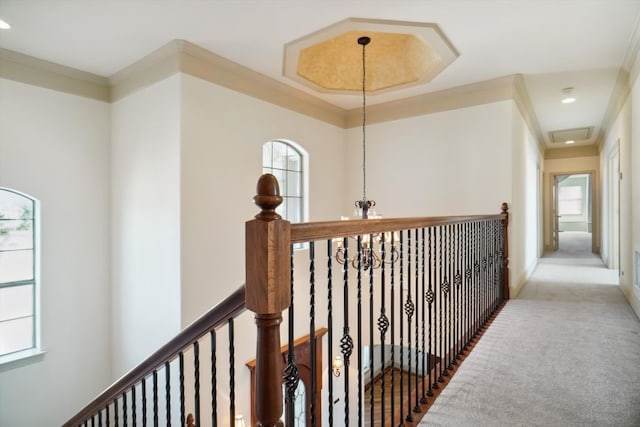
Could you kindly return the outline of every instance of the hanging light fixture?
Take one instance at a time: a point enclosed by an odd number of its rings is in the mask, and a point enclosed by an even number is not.
[[[382,257],[373,250],[371,238],[378,243],[385,242],[391,242],[390,258],[383,261],[388,264],[394,263],[398,258],[399,254],[393,243],[398,241],[398,235],[395,233],[378,233],[371,235],[365,235],[360,237],[359,241],[361,248],[361,257],[359,262],[357,255],[348,260],[345,256],[345,250],[342,239],[334,239],[338,246],[335,257],[340,264],[350,263],[356,269],[360,261],[362,269],[367,270],[370,268],[380,268],[383,262]],[[359,219],[377,219],[382,217],[376,214],[375,209],[376,201],[367,199],[366,192],[366,47],[371,41],[370,37],[363,36],[358,38],[357,43],[362,46],[362,97],[363,101],[362,106],[362,163],[363,185],[362,199],[355,201],[356,214]],[[349,219],[345,217],[341,219]]]

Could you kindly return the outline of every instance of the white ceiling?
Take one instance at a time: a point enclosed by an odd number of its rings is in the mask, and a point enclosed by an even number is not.
[[[332,0],[0,0],[0,18],[11,24],[13,29],[0,31],[0,47],[107,77],[113,74],[174,39],[183,39],[296,88],[310,93],[342,108],[355,108],[362,102],[358,94],[321,94],[282,76],[284,44],[349,17],[437,23],[461,55],[445,71],[429,83],[368,97],[369,104],[383,102],[514,74],[523,74],[543,135],[552,130],[594,126],[596,137],[605,114],[618,72],[624,61],[640,11],[640,0],[398,0],[392,1]],[[569,105],[560,104],[561,88],[575,86],[576,103]]]

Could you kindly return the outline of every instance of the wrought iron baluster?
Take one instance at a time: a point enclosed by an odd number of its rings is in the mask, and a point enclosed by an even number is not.
[[[211,394],[212,416],[211,424],[213,427],[217,427],[217,420],[218,416],[217,411],[217,354],[216,356],[217,348],[217,338],[215,330],[210,330],[210,349],[211,371]]]
[[[136,393],[136,387],[135,385],[131,387],[132,403],[131,402],[132,413],[132,426],[135,427],[137,426],[137,414]]]
[[[462,272],[462,224],[456,224],[456,254],[455,258],[456,262],[456,274],[455,278],[456,298],[456,335],[455,333],[456,345],[455,358],[453,363],[457,365],[462,349]]]
[[[343,266],[343,334],[340,346],[343,357],[345,370],[344,381],[344,403],[345,407],[344,412],[344,426],[349,427],[349,411],[350,407],[349,388],[349,369],[350,359],[353,349],[353,341],[349,333],[349,317],[348,272],[349,263],[345,262]],[[345,260],[349,260],[348,253],[348,239],[346,236],[343,240],[343,247]]]
[[[369,361],[368,361],[370,376],[370,399],[369,403],[370,417],[370,421],[373,425],[375,421],[374,410],[374,391],[375,387],[374,376],[374,315],[373,310],[374,270],[373,265],[374,259],[372,254],[374,253],[374,236],[369,234],[369,242],[370,246],[369,250],[366,254],[370,266],[369,271],[369,354]]]
[[[404,414],[404,370],[404,327],[403,329],[404,322],[403,315],[404,309],[403,304],[402,293],[404,289],[404,231],[400,231],[400,254],[399,261],[400,259],[399,282],[400,287],[399,310],[400,319],[399,324],[400,329],[399,344],[400,370],[399,374],[400,378],[400,395],[399,408],[400,422],[399,426],[403,426]]]
[[[445,284],[443,285],[445,310],[444,317],[444,326],[445,330],[444,335],[445,342],[444,363],[443,362],[444,371],[443,376],[449,376],[449,371],[451,368],[450,362],[451,346],[451,290],[452,286],[451,279],[451,234],[450,225],[446,225],[444,230],[445,238],[445,248],[444,252],[445,258],[444,265],[445,263]]]
[[[381,301],[380,314],[378,318],[377,324],[380,335],[380,344],[381,342],[380,356],[382,371],[380,386],[381,399],[380,408],[381,413],[380,420],[380,425],[384,427],[385,419],[385,390],[385,377],[384,372],[385,362],[385,338],[389,325],[389,321],[386,315],[386,251],[387,238],[383,233],[380,248],[381,246]],[[372,389],[371,398],[373,403],[373,387]],[[373,426],[373,413],[371,418]],[[392,395],[390,399],[394,399]],[[370,306],[373,306],[372,301]]]
[[[444,226],[439,226],[438,229],[439,238],[438,245],[438,257],[439,261],[438,268],[439,289],[437,293],[438,297],[437,303],[438,309],[438,337],[437,335],[439,346],[439,360],[438,367],[439,375],[437,381],[441,383],[444,382],[443,374],[444,356],[444,341],[442,332],[443,314],[443,285],[446,278],[443,280],[444,276],[443,265],[443,230]],[[439,384],[435,383],[433,388],[439,388]]]
[[[102,419],[102,410],[98,412],[98,427],[102,427],[103,426]]]
[[[394,333],[395,325],[395,263],[391,263],[390,268],[390,327],[391,325],[390,342],[391,348],[390,355],[391,373],[390,380],[391,384],[390,395],[391,404],[390,409],[390,414],[391,420],[395,420],[395,343],[395,331]],[[396,248],[395,233],[391,233],[391,254],[395,254]]]
[[[327,341],[328,345],[327,352],[327,356],[328,364],[331,370],[333,362],[333,321],[332,268],[333,253],[332,246],[332,241],[330,238],[327,242],[327,322],[328,326]],[[334,407],[333,390],[333,375],[328,374],[328,425],[333,427],[333,411]]]
[[[427,264],[428,274],[428,290],[425,296],[426,301],[428,305],[429,330],[428,333],[428,357],[427,362],[428,380],[427,378],[428,384],[427,396],[433,396],[433,392],[432,389],[435,379],[433,371],[435,370],[433,355],[434,351],[432,345],[434,329],[433,324],[433,304],[435,300],[434,296],[433,287],[434,280],[433,276],[434,272],[433,265],[434,261],[432,249],[433,245],[433,227],[428,227],[428,260]]]
[[[420,401],[421,404],[427,404],[426,391],[426,358],[430,356],[424,352],[426,352],[426,325],[425,321],[426,311],[425,299],[421,298],[422,300],[421,336],[422,344],[422,371],[421,375],[422,379],[422,395]],[[418,295],[425,296],[425,283],[426,279],[425,274],[425,255],[426,233],[425,228],[421,228],[421,294],[416,293],[416,299],[419,300]]]
[[[229,338],[229,373],[230,377],[229,382],[229,388],[230,410],[229,414],[230,418],[229,424],[230,426],[234,425],[235,421],[235,414],[236,410],[235,405],[235,349],[234,326],[234,319],[232,318],[228,320]]]
[[[146,379],[142,378],[141,384],[142,404],[142,426],[145,427],[147,426],[147,400],[146,383]],[[107,419],[107,421],[107,427],[109,424]],[[107,418],[108,420],[108,415]]]
[[[118,400],[117,398],[113,401],[114,409],[114,420],[115,426],[118,426],[119,424],[119,415],[118,404]]]
[[[415,229],[414,234],[414,238],[415,242],[414,246],[415,260],[414,264],[415,272],[414,276],[415,288],[415,316],[416,314],[414,330],[415,360],[414,386],[415,404],[413,410],[416,413],[422,412],[419,403],[419,386],[418,382],[419,372],[419,361],[418,357],[419,351],[419,323],[418,325],[420,311],[419,284],[419,233],[418,229]]]
[[[165,387],[166,409],[166,422],[167,426],[171,426],[171,401],[170,378],[170,365],[168,361],[165,364]]]
[[[291,282],[290,293],[290,305],[288,309],[288,340],[287,363],[284,373],[284,381],[286,389],[285,398],[285,419],[287,425],[294,425],[295,421],[295,394],[299,381],[299,375],[295,360],[294,350],[295,346],[295,335],[294,331],[295,327],[294,316],[295,311],[294,304],[294,248],[291,244],[290,257],[290,278]]]
[[[309,311],[310,321],[309,326],[310,330],[309,334],[310,338],[311,368],[311,392],[314,393],[316,389],[317,378],[316,361],[315,325],[315,242],[309,242],[309,296],[310,300],[309,307]],[[311,426],[314,427],[316,424],[316,416],[315,399],[311,399],[310,408]]]
[[[157,370],[153,370],[153,413],[154,427],[158,427],[159,423],[158,406],[158,377]]]
[[[199,349],[199,342],[195,341],[193,344],[194,360],[194,408],[195,422],[196,426],[201,426],[200,407],[200,372]]]
[[[110,426],[110,414],[109,405],[107,405],[105,409],[105,422],[106,426]]]
[[[179,389],[180,411],[180,420],[181,426],[185,425],[186,418],[185,405],[184,379],[184,356],[183,352],[179,352]]]
[[[407,415],[405,420],[412,423],[414,419],[412,413],[412,388],[411,384],[412,374],[412,350],[412,319],[414,312],[414,304],[412,300],[412,249],[411,230],[407,230],[407,280],[406,285],[407,293],[407,297],[404,308],[407,319],[408,361],[407,390]]]
[[[127,399],[126,392],[122,392],[122,401],[123,421],[123,427],[127,427],[128,423],[128,416]]]

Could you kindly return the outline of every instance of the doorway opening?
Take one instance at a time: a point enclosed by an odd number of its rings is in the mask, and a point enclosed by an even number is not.
[[[582,255],[590,255],[593,251],[593,178],[591,173],[577,173],[573,174],[555,175],[553,188],[554,204],[554,222],[553,233],[555,250],[576,256]]]

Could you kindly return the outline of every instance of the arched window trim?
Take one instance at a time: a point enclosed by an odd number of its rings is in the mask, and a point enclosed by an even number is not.
[[[32,310],[33,322],[31,330],[32,347],[4,354],[0,354],[0,372],[15,367],[22,366],[21,362],[31,358],[35,358],[44,355],[44,353],[41,348],[41,317],[40,294],[40,206],[39,200],[25,193],[6,187],[0,187],[0,192],[5,192],[14,194],[24,198],[31,202],[32,212],[31,216],[32,236],[32,275],[31,279],[25,280],[19,280],[0,283],[0,289],[12,287],[32,285]]]
[[[299,144],[288,139],[281,138],[277,138],[268,141],[263,144],[263,148],[266,144],[275,143],[280,143],[288,146],[297,152],[301,159],[302,167],[301,175],[302,177],[302,204],[301,209],[300,222],[305,222],[309,221],[309,156],[307,151]],[[273,161],[270,167],[266,166],[263,157],[262,164],[263,172],[266,169],[273,169]],[[285,195],[286,190],[281,187],[286,183],[280,182],[281,190],[281,194]],[[300,248],[304,247],[302,244]]]

